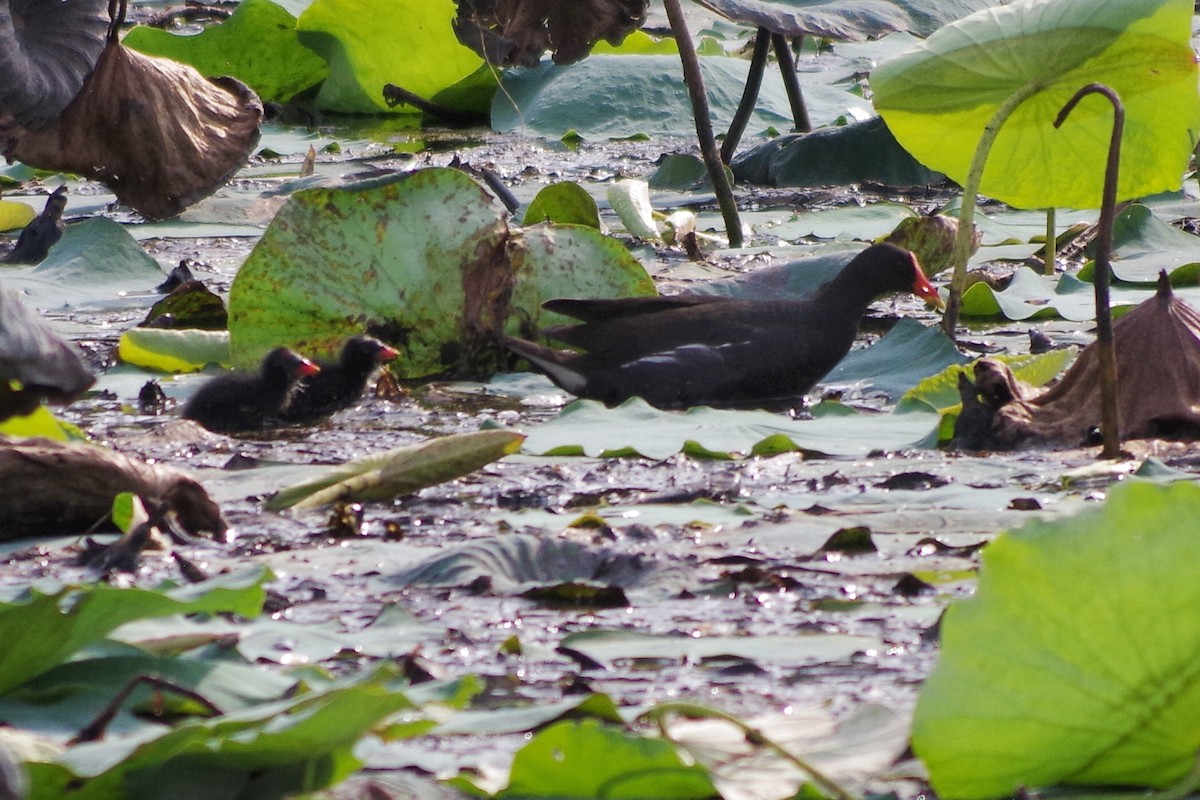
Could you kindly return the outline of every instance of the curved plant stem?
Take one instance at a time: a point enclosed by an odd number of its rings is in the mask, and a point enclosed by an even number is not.
[[[839,800],[857,800],[856,796],[803,759],[790,752],[758,730],[735,716],[722,711],[697,704],[684,702],[669,702],[659,704],[642,715],[642,718],[655,724],[664,738],[673,742],[665,725],[666,717],[674,713],[689,719],[715,719],[727,722],[741,730],[747,741],[754,745],[767,748],[809,775],[822,791]]]
[[[761,85],[772,43],[769,31],[764,28],[759,28],[742,97],[720,149],[721,161],[726,164],[730,163],[752,114],[761,89]]]
[[[739,249],[743,242],[740,220],[730,181],[715,141],[707,98],[697,56],[691,44],[691,37],[678,0],[664,0],[665,9],[674,35],[678,43],[683,72],[689,93],[702,156],[711,180],[725,224],[730,246]]]
[[[1053,207],[1046,209],[1046,242],[1044,252],[1044,266],[1043,273],[1048,276],[1054,276],[1056,267],[1056,211]]]
[[[972,248],[974,228],[973,221],[979,187],[988,154],[1002,126],[1021,103],[1044,88],[1040,81],[1031,81],[1018,89],[1003,102],[985,126],[975,150],[963,191],[963,196],[952,260],[954,270],[946,309],[943,320],[944,331],[952,339],[956,339],[956,330],[966,279],[966,271]]]
[[[1096,245],[1094,281],[1097,328],[1097,339],[1100,373],[1102,457],[1106,459],[1120,458],[1119,410],[1117,396],[1117,373],[1109,296],[1111,276],[1111,259],[1121,138],[1123,133],[1124,109],[1120,98],[1114,90],[1104,84],[1094,83],[1081,88],[1060,111],[1054,123],[1056,128],[1060,126],[1082,98],[1093,93],[1103,94],[1114,107],[1113,125],[1106,165]]]

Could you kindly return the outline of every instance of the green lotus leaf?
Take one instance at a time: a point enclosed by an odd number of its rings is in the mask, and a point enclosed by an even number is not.
[[[1161,270],[1166,270],[1174,286],[1186,281],[1194,283],[1200,266],[1200,238],[1160,220],[1144,205],[1132,204],[1115,217],[1113,228],[1113,249],[1111,265],[1114,278],[1119,281],[1155,283]],[[1090,281],[1094,270],[1094,262],[1089,262],[1076,274],[1080,279]]]
[[[5,200],[0,202],[0,231],[5,231],[23,228],[37,216],[37,212],[28,204],[22,202]]]
[[[1001,128],[984,170],[979,192],[1019,207],[1098,207],[1114,112],[1103,97],[1086,97],[1059,130],[1051,126],[1060,109],[1077,90],[1096,81],[1112,87],[1124,101],[1126,119],[1117,196],[1123,199],[1179,187],[1200,125],[1196,59],[1190,44],[1193,4],[1188,0],[1154,0],[1099,4],[1089,0],[1025,0],[979,12],[942,28],[916,48],[881,64],[871,75],[875,106],[901,144],[924,164],[964,184],[980,134],[1001,105],[1017,92],[1031,92]]]
[[[159,29],[139,25],[130,31],[123,41],[127,46],[144,53],[190,64],[207,77],[233,76],[250,86],[266,101],[286,102],[299,93],[321,82],[329,72],[325,61],[301,44],[296,32],[297,18],[271,0],[242,0],[228,20],[191,36],[174,35]]]
[[[531,225],[547,221],[563,224],[578,224],[600,229],[599,213],[595,200],[578,184],[567,180],[545,186],[538,193],[528,207],[522,221],[522,225]]]
[[[501,333],[542,327],[542,301],[561,296],[613,297],[654,292],[647,273],[619,242],[580,226],[539,226],[523,232],[509,230],[504,209],[483,187],[457,169],[429,169],[340,187],[299,190],[288,199],[241,268],[228,297],[231,356],[235,366],[251,367],[271,348],[285,344],[307,354],[334,353],[345,339],[366,331],[401,351],[392,367],[402,376],[417,377],[446,372],[480,375],[498,368],[506,358],[496,345]]]
[[[1200,554],[1194,519],[1200,514],[1200,488],[1188,481],[1165,485],[1137,482],[1115,486],[1106,504],[1069,519],[1031,522],[1016,533],[1003,534],[985,549],[976,597],[950,608],[942,622],[942,658],[920,692],[913,727],[913,748],[926,764],[938,796],[963,799],[1007,796],[1021,786],[1033,790],[1058,784],[1168,787],[1192,771],[1200,744],[1200,629],[1200,584],[1193,573]]]
[[[330,73],[317,96],[317,104],[322,110],[345,113],[380,113],[390,111],[381,94],[385,84],[395,84],[422,97],[430,98],[475,74],[482,64],[480,57],[457,41],[451,26],[457,9],[453,0],[315,0],[299,18],[298,29],[301,41],[329,61]],[[394,111],[414,113],[416,109],[400,105]]]

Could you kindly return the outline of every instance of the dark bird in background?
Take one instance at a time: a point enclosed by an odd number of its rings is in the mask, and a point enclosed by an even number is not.
[[[82,362],[76,348],[53,331],[41,317],[22,303],[14,292],[0,289],[0,420],[31,413],[43,400],[64,405],[79,396],[94,383],[94,377]]]
[[[200,387],[184,406],[183,417],[197,422],[208,430],[221,433],[250,432],[279,423],[282,410],[302,377],[318,373],[319,367],[288,348],[280,347],[269,352],[262,361],[258,373],[232,372],[212,378]]]
[[[343,346],[337,361],[318,361],[319,372],[302,378],[280,414],[285,422],[308,422],[332,414],[357,402],[361,396],[370,377],[380,366],[396,358],[400,354],[395,349],[370,336],[360,335],[349,339]]]
[[[853,344],[861,318],[872,301],[886,293],[908,291],[940,307],[942,302],[911,252],[889,244],[876,244],[860,252],[836,277],[802,301],[758,301],[687,295],[603,300],[558,299],[546,302],[543,308],[581,320],[581,324],[551,327],[542,332],[548,337],[578,348],[583,352],[554,350],[522,339],[507,338],[506,345],[569,393],[615,405],[635,395],[660,408],[673,409],[702,404],[729,407],[778,407],[796,402],[841,361]]]
[[[50,195],[41,213],[23,229],[14,248],[2,259],[3,263],[24,264],[36,264],[45,259],[50,248],[61,239],[64,229],[62,217],[67,203],[65,184],[54,190]]]

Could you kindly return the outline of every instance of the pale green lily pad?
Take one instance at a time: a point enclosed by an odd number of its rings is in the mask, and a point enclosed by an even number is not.
[[[1125,146],[1121,153],[1118,200],[1178,188],[1192,151],[1194,132],[1200,129],[1200,98],[1197,91],[1197,67],[1190,40],[1193,5],[1189,0],[1147,0],[1143,2],[1098,4],[1089,0],[1027,0],[977,13],[943,28],[914,50],[880,64],[871,74],[874,104],[900,143],[924,164],[964,184],[980,135],[998,107],[1018,90],[1035,90],[1002,126],[984,170],[979,193],[1025,208],[1098,207],[1112,123],[1112,106],[1101,97],[1088,97],[1059,130],[1050,123],[1077,89],[1095,82],[1105,83],[1121,96],[1125,109]]]
[[[939,326],[927,327],[912,319],[901,319],[883,338],[871,346],[851,351],[820,383],[827,385],[853,384],[865,391],[881,393],[893,400],[923,380],[944,370],[952,365],[959,365],[970,360],[961,354]]]
[[[578,184],[570,181],[565,181],[548,185],[541,189],[528,206],[522,221],[523,225],[527,226],[547,221],[559,224],[578,224],[600,230],[599,210],[596,203],[589,193]]]
[[[491,372],[507,357],[495,345],[499,331],[519,332],[521,323],[536,328],[549,323],[539,306],[544,300],[566,296],[610,297],[654,293],[651,279],[619,242],[582,226],[538,226],[523,233],[509,231],[505,210],[478,184],[457,169],[431,169],[335,188],[313,188],[295,193],[281,209],[236,276],[228,301],[233,364],[249,368],[273,347],[284,344],[306,353],[331,353],[348,337],[366,331],[401,351],[392,368],[407,378],[451,371],[469,374]]]
[[[1067,320],[1080,321],[1095,319],[1094,287],[1066,274],[1056,281],[1024,266],[1016,270],[1008,287],[998,292],[982,282],[973,283],[963,295],[962,316],[986,317],[1003,316],[1013,320],[1059,316]],[[1110,303],[1113,308],[1130,307],[1152,296],[1150,291],[1113,286]]]
[[[136,327],[123,332],[119,340],[117,354],[123,362],[145,368],[168,373],[183,373],[200,371],[212,364],[228,366],[230,361],[229,335],[227,331],[213,331],[193,329],[162,329]]]
[[[595,629],[569,635],[562,640],[562,646],[577,650],[601,663],[607,664],[626,659],[648,659],[678,661],[732,656],[768,664],[791,665],[843,661],[860,652],[879,649],[884,645],[878,638],[864,636],[803,634],[789,635],[722,636],[653,635],[629,630],[612,630]]]
[[[587,139],[623,138],[638,135],[695,137],[694,123],[678,56],[619,56],[597,55],[566,67],[546,64],[530,69],[516,69],[507,73],[492,103],[492,124],[494,128],[557,139],[572,131]],[[739,102],[747,74],[747,60],[711,56],[700,60],[714,125],[719,130],[727,127]],[[814,86],[805,88],[805,98],[814,124],[830,124],[854,109],[865,115],[872,114],[868,101],[836,87]],[[773,128],[788,130],[794,122],[779,74],[767,73],[748,131],[755,132]]]
[[[942,797],[983,798],[1005,796],[1022,786],[1032,789],[1064,784],[1168,787],[1188,774],[1200,749],[1200,683],[1197,679],[1200,620],[1192,611],[1200,602],[1200,588],[1192,568],[1200,556],[1194,521],[1200,510],[1200,488],[1188,482],[1164,485],[1136,482],[1115,486],[1106,504],[1067,520],[1031,523],[1015,533],[1002,535],[983,551],[981,576],[975,598],[950,608],[942,624],[942,658],[920,693],[913,727],[913,747],[928,767],[935,791]]]
[[[162,270],[121,225],[103,217],[96,217],[67,226],[62,238],[50,250],[46,258],[36,267],[0,269],[0,276],[7,287],[20,290],[26,300],[44,310],[112,308],[139,305],[143,302],[129,296],[141,292],[149,292],[165,278]]]
[[[989,0],[940,0],[936,3],[919,0],[899,0],[882,4],[871,0],[700,0],[701,4],[735,21],[791,36],[809,36],[845,41],[860,41],[881,36],[892,31],[904,31],[926,35],[947,23],[990,5]]]
[[[86,441],[88,437],[80,428],[73,424],[58,419],[44,404],[27,415],[11,417],[0,422],[0,435],[18,438],[40,437],[58,441]]]
[[[146,54],[163,57],[191,65],[207,77],[232,76],[247,84],[265,101],[287,102],[297,94],[320,83],[329,72],[325,61],[301,44],[296,33],[296,17],[271,0],[242,0],[228,19],[219,25],[208,26],[199,34],[187,36],[174,35],[159,29],[138,25],[122,39],[125,45]]]
[[[836,456],[864,456],[871,451],[908,449],[930,445],[938,422],[934,415],[924,413],[861,415],[798,420],[763,411],[738,411],[698,407],[682,413],[657,410],[636,397],[611,410],[594,401],[577,401],[566,408],[558,418],[529,429],[523,450],[534,454],[607,456],[641,455],[659,460],[682,451],[701,456],[725,458],[755,452],[758,447],[768,447],[773,454],[789,448]]]
[[[322,110],[345,113],[382,113],[390,111],[381,94],[385,85],[392,82],[428,100],[477,72],[483,61],[471,50],[459,44],[450,25],[457,11],[453,0],[314,0],[299,18],[298,29],[301,41],[329,62],[330,72],[318,95],[316,103]],[[403,105],[393,111],[416,111]]]
[[[5,231],[23,228],[37,216],[37,212],[26,203],[3,200],[0,204],[0,231]]]
[[[789,219],[776,226],[758,231],[787,240],[794,240],[806,237],[826,239],[871,241],[889,234],[902,220],[918,216],[909,206],[900,203],[880,202],[863,206],[849,205],[817,211],[797,212]]]
[[[1111,264],[1114,279],[1122,281],[1144,283],[1156,283],[1160,271],[1166,271],[1175,285],[1185,281],[1195,283],[1200,272],[1200,237],[1185,232],[1160,220],[1145,206],[1133,203],[1115,218],[1113,229],[1113,250]],[[1089,262],[1076,275],[1082,280],[1090,280],[1094,270],[1094,262]]]

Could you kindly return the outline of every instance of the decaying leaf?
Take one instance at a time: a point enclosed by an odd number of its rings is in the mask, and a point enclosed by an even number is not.
[[[1174,295],[1165,272],[1160,275],[1157,294],[1114,323],[1121,439],[1152,438],[1194,438],[1200,435],[1200,312]],[[1100,407],[1098,351],[1094,343],[1086,348],[1057,385],[1039,396],[1017,380],[1003,363],[985,358],[976,364],[974,389],[962,388],[976,399],[967,426],[962,422],[956,429],[956,441],[971,449],[1002,449],[1056,444],[1072,446],[1083,444],[1100,421]]]
[[[69,2],[4,2],[0,7],[0,115],[9,114],[21,125],[31,128],[39,128],[50,123],[75,97],[102,52],[109,27],[108,0],[73,0]]]
[[[218,507],[197,482],[180,471],[163,465],[151,465],[117,452],[86,444],[55,442],[43,438],[18,441],[0,441],[0,542],[27,536],[80,533],[100,525],[102,529],[113,529],[110,519],[114,498],[125,491],[137,495],[149,506],[165,506],[186,532],[198,534],[203,532],[220,537],[228,530]]]
[[[93,384],[94,378],[81,361],[75,348],[57,335],[37,314],[26,307],[12,291],[0,290],[0,420],[30,413],[36,409],[43,398],[61,404],[69,402]]]
[[[490,430],[443,437],[351,461],[331,470],[318,479],[284,489],[271,498],[266,507],[275,510],[290,508],[314,508],[346,500],[389,500],[464,475],[516,451],[525,437],[519,433],[503,430]]]
[[[475,51],[491,64],[498,66],[535,66],[545,51],[551,51],[556,64],[569,64],[584,58],[601,39],[616,45],[645,22],[649,0],[573,0],[569,4],[556,0],[458,0],[458,15],[454,23],[455,34],[461,43]]]
[[[110,41],[78,95],[54,122],[42,130],[27,130],[0,112],[0,153],[35,167],[73,172],[104,182],[124,202],[149,219],[169,218],[216,190],[245,162],[258,139],[263,110],[259,99],[247,86],[230,78],[206,79],[192,68],[169,60],[142,55]]]

